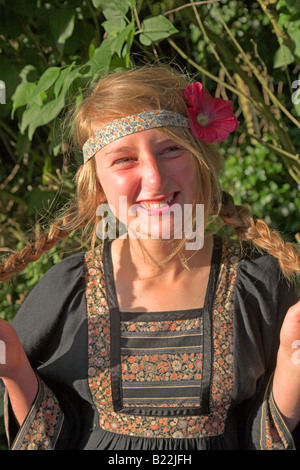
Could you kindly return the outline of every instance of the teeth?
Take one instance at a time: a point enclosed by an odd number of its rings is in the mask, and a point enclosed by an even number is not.
[[[164,203],[157,203],[153,204],[149,203],[141,203],[141,205],[148,209],[152,209],[165,207],[168,204]]]
[[[169,204],[173,199],[174,198],[174,194],[161,203],[154,203],[142,202],[141,205],[148,209],[151,209],[162,208]]]

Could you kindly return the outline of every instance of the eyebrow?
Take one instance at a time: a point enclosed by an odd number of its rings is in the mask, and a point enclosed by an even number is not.
[[[132,151],[132,147],[125,146],[123,147],[119,147],[110,151],[105,152],[105,155],[107,155],[119,153],[126,151]]]
[[[123,147],[118,147],[109,151],[105,152],[105,156],[111,155],[112,154],[121,153],[127,151],[132,151],[134,150],[134,146],[121,146]],[[156,141],[156,145],[160,145],[165,144],[169,142],[173,142],[176,143],[173,139],[167,138],[165,138],[158,141]]]

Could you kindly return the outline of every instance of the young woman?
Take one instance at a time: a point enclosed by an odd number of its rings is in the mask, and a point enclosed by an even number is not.
[[[99,82],[75,113],[74,126],[76,141],[83,150],[83,164],[77,173],[77,198],[64,217],[53,224],[49,234],[11,258],[1,267],[0,278],[6,280],[75,229],[90,229],[92,249],[72,255],[50,269],[29,295],[11,325],[1,321],[0,336],[6,347],[6,362],[0,365],[0,372],[5,388],[6,426],[11,449],[114,449],[185,450],[208,449],[293,449],[300,416],[300,368],[298,354],[300,335],[300,305],[289,277],[300,271],[299,255],[291,244],[286,244],[260,220],[254,221],[246,208],[235,205],[231,197],[221,190],[218,178],[222,163],[214,143],[222,141],[238,126],[230,102],[211,98],[198,83],[189,83],[185,76],[166,66],[149,66],[110,74]],[[209,232],[209,220],[219,217],[233,227],[240,241],[223,238]],[[104,242],[95,246],[101,232]],[[115,217],[119,222],[118,231],[114,232]],[[107,204],[113,215],[107,216]]]

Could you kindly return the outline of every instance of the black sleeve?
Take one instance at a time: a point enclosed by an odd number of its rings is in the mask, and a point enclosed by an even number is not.
[[[289,431],[274,400],[272,389],[272,379],[276,364],[280,332],[284,318],[289,308],[297,302],[297,297],[294,285],[288,282],[279,269],[278,262],[275,258],[268,254],[262,255],[257,252],[245,257],[240,263],[238,271],[235,301],[235,348],[237,361],[235,365],[236,387],[236,395],[242,403],[240,410],[241,436],[243,436],[243,448],[250,449],[272,450],[277,449],[292,449],[296,447],[293,436]]]
[[[82,415],[84,408],[80,395],[80,389],[85,387],[87,364],[87,337],[84,262],[84,253],[78,253],[67,258],[50,269],[30,293],[19,310],[13,321],[13,325],[16,330],[30,362],[38,378],[39,387],[37,395],[21,428],[17,430],[14,427],[13,419],[7,394],[5,396],[5,418],[8,440],[12,449],[69,449],[76,448],[83,430],[82,421]]]

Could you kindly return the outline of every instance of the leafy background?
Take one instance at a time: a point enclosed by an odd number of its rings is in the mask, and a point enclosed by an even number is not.
[[[287,240],[300,244],[299,214],[300,202],[299,116],[300,109],[300,0],[218,1],[187,2],[172,0],[155,1],[141,0],[77,0],[48,2],[40,0],[0,0],[0,78],[6,85],[6,102],[0,104],[0,141],[1,163],[0,188],[0,254],[3,259],[12,251],[21,249],[50,225],[52,216],[74,195],[74,177],[81,155],[69,155],[63,127],[63,120],[69,106],[79,102],[88,83],[112,68],[126,68],[155,61],[174,62],[192,74],[213,95],[232,100],[237,117],[241,122],[239,130],[222,145],[225,161],[221,187],[233,195],[236,203],[249,204],[255,217],[263,219]],[[28,293],[48,269],[80,246],[80,234],[74,233],[0,288],[0,316],[10,321]],[[3,421],[0,417],[0,445],[6,450]]]

